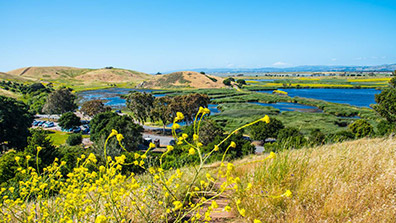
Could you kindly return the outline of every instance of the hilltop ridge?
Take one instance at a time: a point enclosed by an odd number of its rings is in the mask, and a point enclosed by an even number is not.
[[[222,88],[226,86],[223,83],[223,78],[215,76],[203,74],[197,72],[191,71],[182,71],[178,72],[174,72],[169,74],[160,75],[156,75],[152,80],[146,81],[140,84],[140,87],[147,88]]]

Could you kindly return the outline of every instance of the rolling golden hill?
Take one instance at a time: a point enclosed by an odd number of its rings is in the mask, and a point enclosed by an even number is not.
[[[107,68],[97,69],[78,68],[72,67],[55,66],[51,67],[27,67],[13,70],[6,73],[34,80],[43,80],[48,81],[67,80],[81,82],[104,82],[113,83],[132,82],[136,82],[152,78],[152,75],[141,72],[123,69],[115,68],[105,69]]]
[[[146,81],[140,84],[141,87],[146,88],[152,88],[156,89],[161,88],[222,88],[226,86],[223,83],[223,78],[209,75],[203,74],[197,72],[189,71],[182,71],[180,72],[176,72],[164,75],[159,75],[155,76],[152,80]]]

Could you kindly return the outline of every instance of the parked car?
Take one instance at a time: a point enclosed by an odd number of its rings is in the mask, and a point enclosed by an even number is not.
[[[90,134],[90,129],[88,128],[86,128],[82,130],[82,133],[85,134]]]
[[[172,146],[176,145],[176,144],[175,140],[171,139],[173,140],[170,140],[169,144]]]
[[[143,144],[146,146],[150,146],[148,145],[152,142],[152,138],[146,137],[148,138],[144,138],[143,140]]]
[[[74,133],[78,133],[81,132],[81,128],[79,127],[74,127],[73,129],[72,127],[72,132]]]
[[[53,122],[48,122],[44,124],[43,123],[43,127],[50,128],[50,127],[54,127],[55,126]]]
[[[88,120],[81,120],[81,124],[86,125],[84,124],[89,124],[91,122]]]
[[[42,126],[47,122],[45,121],[40,121],[38,124],[38,126]]]

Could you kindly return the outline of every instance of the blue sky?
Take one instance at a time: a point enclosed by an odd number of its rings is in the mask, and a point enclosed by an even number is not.
[[[225,0],[202,0],[198,1],[182,0],[148,0],[144,1],[120,0],[46,0],[20,0],[16,1],[0,0],[0,72],[27,66],[49,66],[58,65],[95,68],[110,66],[132,69],[151,73],[190,68],[249,67],[316,65],[373,65],[391,63],[396,63],[396,1],[367,0],[343,1],[339,0],[325,1],[284,0],[280,1],[250,0],[239,1]]]

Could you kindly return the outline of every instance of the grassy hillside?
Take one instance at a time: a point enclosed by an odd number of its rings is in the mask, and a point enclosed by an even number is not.
[[[32,80],[25,78],[21,76],[11,74],[2,72],[0,72],[0,80],[11,81],[13,81],[28,82]]]
[[[27,67],[14,70],[7,72],[8,74],[29,80],[51,82],[57,85],[66,85],[72,87],[77,90],[88,88],[93,88],[109,86],[109,85],[114,84],[125,86],[133,87],[142,81],[151,79],[153,76],[145,73],[129,70],[116,68],[106,69],[107,68],[99,69],[92,69],[68,67],[55,66],[53,67]]]
[[[0,95],[3,96],[14,98],[16,98],[20,97],[20,95],[11,91],[10,91],[3,89],[0,88]]]
[[[364,139],[314,148],[280,152],[274,160],[263,162],[253,162],[264,158],[264,156],[257,156],[237,162],[235,175],[242,179],[241,186],[245,187],[249,182],[253,185],[250,190],[236,193],[236,197],[241,199],[241,207],[245,208],[248,219],[256,218],[266,222],[396,222],[396,183],[395,179],[396,171],[395,165],[396,159],[396,139],[390,138],[388,139]],[[275,198],[267,197],[280,194],[289,189],[294,195],[290,198]]]
[[[221,88],[226,86],[223,83],[223,78],[202,74],[197,72],[187,71],[183,71],[181,72],[176,72],[164,75],[158,75],[153,79],[144,83],[143,83],[142,87],[149,88],[207,88]]]

